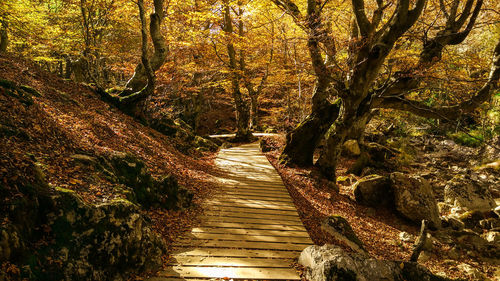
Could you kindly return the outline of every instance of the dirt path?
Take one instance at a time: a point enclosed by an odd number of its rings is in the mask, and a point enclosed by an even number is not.
[[[178,240],[175,245],[176,249],[171,267],[152,280],[172,280],[213,278],[259,280],[300,280],[299,276],[291,264],[303,249],[312,243],[299,217],[296,209],[279,175],[260,151],[257,142],[220,151],[216,161],[217,166],[228,173],[222,180],[224,187],[221,192],[206,204],[202,225],[193,229],[189,235]]]

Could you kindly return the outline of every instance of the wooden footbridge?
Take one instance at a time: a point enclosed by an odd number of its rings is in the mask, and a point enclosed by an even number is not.
[[[301,280],[292,264],[302,250],[312,243],[298,215],[296,208],[279,175],[260,151],[257,143],[221,150],[216,160],[216,165],[226,172],[226,176],[222,179],[224,188],[206,204],[201,226],[193,229],[189,235],[178,240],[175,245],[175,252],[169,268],[150,281],[185,280],[235,279],[246,280]]]

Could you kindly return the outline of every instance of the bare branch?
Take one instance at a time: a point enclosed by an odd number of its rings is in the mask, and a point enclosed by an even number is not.
[[[440,8],[443,13],[447,19],[450,17],[446,9],[446,7],[444,3],[444,0],[439,0]]]
[[[462,43],[468,35],[472,29],[478,16],[482,6],[483,2],[483,0],[478,0],[476,4],[476,6],[470,18],[466,28],[463,31],[459,32],[452,37],[448,44],[451,45],[456,45]]]

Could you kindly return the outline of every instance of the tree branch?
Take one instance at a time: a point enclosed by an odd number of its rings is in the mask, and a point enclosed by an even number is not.
[[[487,81],[478,92],[469,99],[458,104],[450,106],[444,106],[430,107],[421,102],[407,99],[402,96],[409,90],[407,89],[401,89],[398,94],[391,96],[379,96],[374,98],[373,108],[386,108],[407,111],[423,117],[441,119],[455,119],[464,113],[472,111],[482,104],[490,99],[495,89],[498,89],[498,82],[500,78],[500,41],[499,39],[494,51],[492,64],[488,80]]]
[[[355,16],[356,20],[360,33],[362,37],[367,37],[371,34],[372,30],[372,25],[368,19],[365,12],[365,7],[364,0],[352,0],[353,12]],[[407,0],[402,0],[405,1]]]

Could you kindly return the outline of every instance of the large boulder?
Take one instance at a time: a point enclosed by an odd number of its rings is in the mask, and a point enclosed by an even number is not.
[[[108,156],[97,157],[81,154],[76,154],[71,156],[77,163],[88,166],[92,166],[111,180],[122,185],[118,192],[124,194],[129,201],[140,205],[145,208],[155,207],[159,207],[171,209],[180,209],[190,206],[193,197],[193,193],[187,189],[179,185],[175,177],[171,175],[167,175],[159,179],[154,178],[148,170],[144,162],[132,154],[128,153],[115,152]]]
[[[369,281],[373,280],[396,281],[421,281],[430,280],[434,281],[449,280],[449,279],[434,275],[424,268],[415,263],[408,262],[379,260],[367,257],[361,254],[349,253],[337,246],[331,245],[327,245],[319,246],[310,246],[303,250],[299,258],[299,263],[305,267],[305,279],[312,281],[335,281],[339,280],[350,281]]]
[[[73,191],[57,188],[53,198],[54,202],[53,211],[47,214],[47,224],[50,229],[49,235],[53,237],[52,242],[41,248],[40,252],[51,253],[52,259],[60,261],[60,264],[52,264],[48,262],[39,267],[35,266],[31,269],[35,275],[44,280],[110,280],[125,279],[133,272],[142,272],[159,268],[162,264],[161,257],[166,249],[164,242],[160,236],[152,231],[141,214],[139,208],[134,204],[126,200],[116,200],[105,204],[95,205],[86,203]]]
[[[394,201],[397,211],[407,218],[419,224],[424,219],[428,221],[431,228],[441,228],[441,223],[437,203],[435,199],[430,185],[428,181],[416,175],[409,175],[397,172],[391,174],[390,178],[392,187],[394,194]]]
[[[447,182],[444,191],[444,198],[446,203],[472,211],[479,211],[483,212],[492,210],[496,207],[496,203],[487,187],[478,182],[471,179],[454,178]]]
[[[14,180],[17,187],[13,196],[12,190],[8,186],[0,184],[0,217],[3,222],[0,226],[0,263],[7,261],[17,266],[21,271],[4,274],[0,271],[0,280],[22,280],[125,280],[132,274],[158,269],[162,265],[161,257],[165,253],[166,247],[160,235],[155,233],[137,205],[123,199],[115,200],[102,204],[87,203],[73,191],[49,186],[38,164],[26,160],[27,164],[23,176]],[[82,161],[95,161],[90,158],[81,158]]]
[[[354,195],[355,199],[358,203],[374,207],[392,204],[393,200],[393,193],[390,187],[390,181],[388,177],[373,174],[362,178],[354,184]]]

